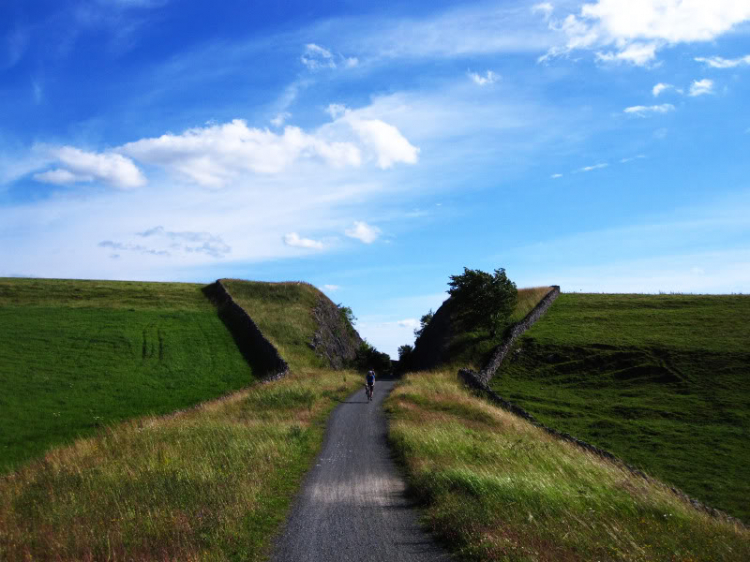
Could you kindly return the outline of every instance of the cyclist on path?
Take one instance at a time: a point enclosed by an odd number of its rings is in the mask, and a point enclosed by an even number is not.
[[[373,395],[374,390],[375,378],[375,374],[374,370],[369,370],[366,376],[366,382],[368,398],[371,400]]]

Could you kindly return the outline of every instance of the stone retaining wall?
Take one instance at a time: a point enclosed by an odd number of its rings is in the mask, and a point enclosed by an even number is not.
[[[204,293],[217,307],[220,318],[230,330],[242,354],[255,371],[262,377],[262,382],[267,382],[281,378],[288,373],[289,367],[276,348],[264,335],[249,315],[233,298],[220,279],[203,289]]]
[[[517,338],[527,330],[544,314],[554,301],[560,295],[560,286],[552,286],[550,290],[540,302],[528,313],[524,319],[511,326],[508,330],[502,341],[496,348],[487,364],[480,372],[475,374],[486,386],[494,375]]]

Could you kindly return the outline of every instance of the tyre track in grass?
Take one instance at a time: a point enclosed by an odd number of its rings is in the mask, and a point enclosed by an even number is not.
[[[382,406],[383,400],[395,384],[393,380],[378,380],[372,403],[368,403],[364,389],[360,389],[335,409],[330,418],[323,448],[312,470],[308,473],[283,530],[275,542],[271,560],[275,562],[402,561],[418,562],[451,561],[450,557],[419,525],[414,507],[405,495],[406,483],[392,459],[387,442],[387,422]]]

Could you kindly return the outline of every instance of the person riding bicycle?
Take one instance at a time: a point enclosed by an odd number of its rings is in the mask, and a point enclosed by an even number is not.
[[[366,376],[366,383],[368,394],[368,396],[371,400],[374,390],[375,378],[375,374],[374,370],[369,370]]]

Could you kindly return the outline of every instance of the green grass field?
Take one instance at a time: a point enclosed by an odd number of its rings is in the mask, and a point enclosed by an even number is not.
[[[490,384],[501,395],[525,408],[544,423],[599,446],[707,503],[750,523],[750,449],[747,445],[750,432],[750,296],[639,295],[562,294],[544,317],[523,336]]]
[[[738,562],[750,559],[750,531],[730,521],[711,517],[672,493],[669,488],[654,480],[648,481],[619,466],[554,437],[469,392],[459,381],[454,371],[409,373],[385,403],[391,415],[389,437],[407,473],[411,491],[425,508],[424,522],[443,538],[459,560],[523,562],[581,562],[598,561],[639,562]]]
[[[249,385],[254,377],[213,306],[200,291],[203,286],[192,284],[111,282],[27,279],[0,279],[0,473],[12,470],[56,445],[68,443],[78,437],[91,435],[103,426],[146,414],[163,414],[223,395]]]

